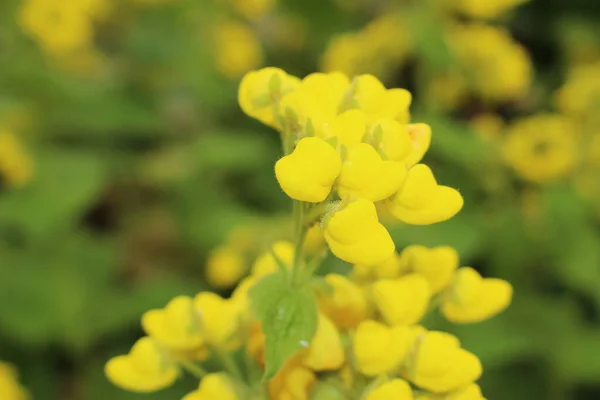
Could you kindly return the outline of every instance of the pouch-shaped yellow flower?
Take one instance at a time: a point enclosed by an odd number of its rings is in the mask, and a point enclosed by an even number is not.
[[[282,262],[287,268],[291,267],[294,257],[294,245],[287,241],[279,241],[274,243],[271,250],[264,253],[256,259],[252,267],[252,276],[258,278],[279,271],[278,260]],[[279,259],[275,260],[274,254]]]
[[[239,326],[240,315],[240,311],[235,302],[221,298],[219,295],[211,292],[200,292],[194,299],[194,305],[199,316],[201,331],[204,338],[209,345],[228,348],[239,344],[235,339],[235,334]]]
[[[429,283],[432,293],[437,293],[447,286],[453,278],[454,273],[459,265],[459,256],[454,248],[447,246],[442,246],[431,248],[419,245],[412,245],[405,248],[400,255],[400,262],[405,269],[415,272],[426,278]]]
[[[243,256],[235,247],[224,245],[217,248],[211,252],[207,260],[206,269],[206,277],[209,284],[217,288],[224,288],[231,287],[240,280],[246,271],[246,264]]]
[[[366,395],[365,400],[413,400],[413,394],[412,390],[410,386],[405,380],[401,379],[393,379],[393,380],[386,382],[380,386],[371,391]]]
[[[336,326],[343,330],[350,329],[355,327],[368,316],[368,304],[363,290],[357,285],[343,275],[333,274],[329,274],[324,278],[331,288],[331,292],[324,293],[319,296],[319,305],[321,310],[334,322]]]
[[[491,278],[482,278],[477,271],[468,267],[464,267],[459,269],[456,273],[449,297],[442,305],[442,311],[445,317],[450,321],[457,323],[473,323],[483,321],[496,315],[508,307],[512,298],[512,286],[504,280]]]
[[[341,198],[363,198],[374,202],[386,199],[391,196],[399,189],[407,175],[406,167],[402,163],[391,161],[384,161],[374,148],[370,144],[362,143],[350,149],[342,167],[339,177],[337,190]]]
[[[408,133],[408,125],[402,124],[391,118],[384,118],[377,121],[369,133],[368,137],[370,142],[376,147],[390,160],[400,162],[406,165],[405,161],[411,153],[412,149],[412,145],[410,137]]]
[[[361,143],[366,133],[366,118],[364,113],[358,109],[352,109],[338,115],[332,122],[330,129],[324,138],[337,137],[339,145],[344,145],[349,149]]]
[[[137,341],[131,349],[128,355],[117,356],[109,360],[105,366],[105,374],[111,382],[117,386],[130,391],[139,392],[153,392],[171,386],[176,380],[179,372],[176,366],[169,358],[165,350],[160,347],[158,343],[149,337],[143,337]]]
[[[392,279],[400,277],[403,273],[408,272],[407,266],[401,262],[401,260],[398,254],[394,253],[389,259],[381,263],[374,265],[365,265],[357,264],[353,266],[352,278],[357,281],[362,282],[368,282],[379,279]]]
[[[296,89],[300,85],[300,80],[296,77],[289,75],[284,71],[278,68],[268,67],[259,70],[248,72],[241,81],[238,92],[238,101],[241,108],[247,115],[260,121],[265,124],[273,127],[277,127],[273,110],[278,96],[282,96]],[[279,82],[279,93],[271,93],[272,82]]]
[[[269,389],[270,399],[275,400],[308,400],[311,389],[316,381],[316,376],[311,370],[298,364],[296,359],[291,359],[286,364],[269,383]]]
[[[293,152],[279,160],[275,166],[276,177],[281,187],[286,194],[293,199],[313,203],[323,202],[328,196],[341,170],[341,159],[336,150],[328,143],[320,138],[308,137],[300,140]]]
[[[394,280],[380,280],[373,284],[372,291],[373,300],[378,310],[386,321],[388,323],[392,325],[413,325],[420,321],[427,310],[431,294],[431,290],[428,282],[423,276],[413,273]]]
[[[427,225],[448,220],[459,212],[462,208],[464,202],[462,197],[458,191],[450,187],[438,185],[430,168],[423,164],[417,164],[409,170],[406,180],[403,186],[387,203],[388,209],[393,216],[406,223],[414,225]]]
[[[405,359],[411,347],[412,337],[410,329],[407,326],[389,327],[373,320],[365,320],[356,329],[353,339],[353,350],[356,367],[363,374],[369,376],[374,376],[391,371],[400,366]]]
[[[224,373],[211,373],[202,378],[198,389],[195,391],[184,396],[182,400],[238,400],[239,398],[230,379]]]
[[[339,332],[334,324],[324,314],[319,314],[317,329],[303,360],[303,365],[315,371],[324,371],[335,370],[341,367],[344,363],[345,359],[345,355]]]
[[[17,372],[12,365],[0,361],[0,398],[7,400],[25,400],[29,399],[29,393],[19,384]]]
[[[355,77],[355,99],[358,106],[366,115],[368,125],[371,125],[381,118],[391,118],[403,123],[407,123],[409,119],[409,108],[412,101],[412,97],[410,93],[404,89],[398,88],[387,90],[383,84],[373,75],[366,74]]]
[[[326,224],[325,229],[325,239],[334,255],[348,263],[372,265],[385,261],[393,255],[395,248],[394,243],[385,227],[379,223],[376,209],[373,203],[365,199],[360,199],[347,205],[332,216]]]
[[[178,296],[171,300],[164,309],[155,309],[147,311],[142,317],[142,326],[145,332],[151,337],[170,349],[180,351],[187,351],[199,348],[204,342],[200,329],[199,318],[191,298],[186,296]]]

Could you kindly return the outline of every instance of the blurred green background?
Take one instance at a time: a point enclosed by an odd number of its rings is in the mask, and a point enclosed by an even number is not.
[[[150,395],[135,395],[113,387],[102,374],[105,360],[126,350],[141,334],[139,315],[179,294],[193,294],[208,287],[203,270],[207,254],[237,227],[278,220],[288,212],[288,202],[273,177],[273,165],[280,153],[278,134],[243,115],[237,104],[237,85],[244,72],[270,64],[300,76],[324,70],[377,74],[389,87],[406,87],[414,93],[412,120],[432,124],[434,141],[425,161],[434,165],[441,183],[461,189],[467,206],[454,220],[428,227],[395,226],[391,229],[399,249],[411,243],[456,246],[464,265],[472,265],[487,275],[509,280],[516,287],[513,305],[501,316],[476,326],[443,327],[460,335],[465,347],[480,356],[486,369],[480,385],[488,399],[599,399],[600,393],[600,125],[594,117],[600,109],[600,3],[592,0],[534,0],[512,8],[519,1],[246,0],[1,0],[0,15],[0,359],[14,364],[35,400],[175,399],[197,384],[186,381],[169,390]],[[509,139],[521,120],[550,113],[570,121],[572,129],[532,123],[514,144]],[[477,3],[500,6],[479,12]],[[491,35],[466,28],[494,29]]]

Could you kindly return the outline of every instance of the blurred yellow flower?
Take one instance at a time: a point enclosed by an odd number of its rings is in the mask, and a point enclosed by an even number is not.
[[[556,93],[556,102],[560,111],[574,117],[591,116],[596,115],[600,105],[600,63],[593,63],[577,66],[570,69],[565,83]]]
[[[384,383],[373,390],[367,393],[365,400],[413,400],[413,393],[411,388],[409,384],[405,381],[401,379],[394,379]]]
[[[390,279],[380,280],[374,283],[372,289],[372,296],[376,307],[387,323],[391,325],[413,325],[419,322],[427,311],[431,294],[431,290],[428,281],[422,276],[414,273],[392,280]]]
[[[278,266],[278,262],[282,262],[286,267],[290,268],[294,258],[294,246],[291,242],[283,241],[278,241],[272,245],[271,250],[267,251],[257,258],[253,264],[251,273],[253,277],[258,278],[279,271],[280,267]]]
[[[317,325],[317,330],[303,359],[303,365],[315,371],[326,371],[339,369],[345,363],[345,355],[344,350],[339,332],[337,328],[329,318],[322,314],[319,314]]]
[[[411,344],[411,334],[410,329],[404,326],[399,326],[391,328],[375,321],[369,320],[365,320],[356,329],[353,339],[353,345],[354,361],[357,369],[366,376],[374,376],[392,371],[399,367],[408,354]]]
[[[194,307],[199,316],[200,329],[208,345],[220,348],[227,348],[238,345],[236,334],[239,327],[240,311],[236,305],[232,300],[223,299],[217,294],[210,292],[200,292],[194,299]]]
[[[22,387],[18,381],[18,376],[16,371],[13,366],[7,363],[0,361],[0,399],[7,400],[28,400],[30,397],[26,389]]]
[[[235,285],[242,277],[246,271],[246,264],[243,255],[236,249],[228,245],[224,245],[217,248],[211,252],[207,260],[206,269],[206,277],[209,284],[217,288],[226,288]]]
[[[33,171],[33,163],[30,157],[25,152],[22,146],[13,133],[0,130],[0,180],[10,187],[21,187],[25,185],[32,179]]]
[[[325,280],[331,288],[331,292],[322,293],[319,297],[319,304],[321,309],[335,324],[339,328],[343,330],[350,329],[355,327],[368,316],[368,306],[364,291],[357,285],[343,275],[333,274],[329,274],[325,276]]]
[[[239,398],[236,393],[230,379],[224,373],[212,373],[203,377],[197,390],[185,396],[182,400],[238,400]]]
[[[309,369],[298,364],[293,358],[285,365],[269,383],[269,389],[270,399],[275,400],[308,400],[310,391],[317,379],[314,373]]]
[[[256,35],[251,28],[243,23],[232,20],[220,22],[215,28],[215,64],[220,73],[226,77],[231,79],[238,78],[261,65],[264,57],[262,47]]]
[[[560,179],[571,173],[579,160],[577,128],[570,119],[557,114],[540,114],[517,121],[509,127],[503,145],[503,156],[507,164],[514,169],[517,174],[524,179],[535,182],[544,183]]]

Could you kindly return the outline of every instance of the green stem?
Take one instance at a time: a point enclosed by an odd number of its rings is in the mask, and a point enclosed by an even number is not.
[[[294,231],[295,245],[294,258],[290,280],[291,284],[293,285],[297,284],[300,275],[301,265],[303,261],[303,256],[304,244],[307,232],[307,229],[304,223],[304,211],[305,207],[304,203],[298,201],[294,201],[293,209],[294,221]]]
[[[231,356],[231,354],[220,350],[216,350],[215,352],[217,355],[223,366],[229,373],[240,381],[244,381],[244,378],[242,372],[239,367]]]
[[[207,371],[205,370],[200,366],[192,362],[181,360],[180,359],[179,363],[183,368],[184,369],[195,377],[199,379],[202,379],[206,374],[207,376]]]

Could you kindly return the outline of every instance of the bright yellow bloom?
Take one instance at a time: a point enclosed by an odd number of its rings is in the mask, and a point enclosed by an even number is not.
[[[112,383],[117,386],[130,391],[139,392],[153,392],[171,386],[176,380],[179,374],[177,367],[169,357],[165,350],[159,346],[157,342],[148,337],[143,337],[137,341],[131,349],[128,355],[117,356],[109,360],[105,366],[105,374]]]
[[[418,164],[409,170],[407,178],[404,185],[387,203],[388,209],[393,216],[406,223],[416,225],[427,225],[447,220],[454,216],[462,209],[463,203],[463,199],[458,191],[450,187],[438,185],[430,168],[423,164]]]
[[[344,363],[345,359],[345,355],[339,332],[331,320],[322,314],[319,314],[318,321],[317,330],[303,359],[303,365],[315,371],[326,371],[339,369]]]
[[[418,343],[414,359],[409,367],[409,377],[417,386],[435,393],[444,393],[454,391],[465,387],[471,384],[479,378],[482,372],[481,363],[476,356],[461,348],[458,339],[452,335],[442,332],[427,332]]]
[[[290,360],[277,374],[269,383],[269,389],[270,399],[275,400],[308,400],[311,389],[316,381],[316,376],[312,371],[305,367],[298,365],[294,360]]]
[[[255,71],[248,72],[243,78],[240,84],[238,94],[238,101],[241,108],[247,115],[256,119],[267,125],[274,127],[278,126],[273,113],[274,107],[277,102],[281,97],[297,88],[301,81],[296,77],[289,75],[281,69],[269,67]]]
[[[431,291],[428,281],[422,276],[418,274],[410,274],[394,280],[380,280],[373,284],[372,291],[373,299],[378,310],[389,325],[412,325],[418,323],[422,318],[427,310],[431,295]]]
[[[0,398],[4,400],[25,400],[29,399],[29,393],[18,383],[18,376],[16,371],[12,365],[0,361]]]
[[[343,163],[338,183],[338,192],[341,198],[363,198],[374,202],[386,199],[398,191],[407,175],[407,170],[404,164],[393,161],[384,161],[374,148],[370,144],[362,143],[350,149],[346,158]]]
[[[459,269],[456,273],[449,297],[444,303],[442,307],[442,311],[448,320],[457,323],[471,323],[483,321],[496,315],[506,309],[510,303],[512,296],[512,286],[507,282],[503,280],[490,278],[482,278],[477,271],[471,268],[465,267]]]
[[[419,245],[411,245],[404,249],[400,256],[400,262],[404,268],[422,275],[429,283],[432,293],[437,293],[447,286],[450,282],[456,269],[459,267],[459,256],[455,249],[448,246],[442,246],[433,248],[429,248]]]
[[[306,137],[299,142],[293,152],[279,160],[275,166],[276,177],[281,187],[286,194],[293,199],[306,202],[317,203],[324,201],[328,196],[341,170],[341,159],[336,150],[328,143],[321,139],[313,137]]]
[[[371,391],[366,395],[365,400],[413,400],[413,393],[411,388],[409,384],[405,381],[401,379],[394,379],[383,384],[375,389]]]
[[[325,239],[334,255],[348,263],[372,265],[380,263],[390,258],[394,254],[395,246],[387,230],[378,220],[376,208],[372,202],[364,199],[360,199],[347,205],[340,210],[334,213],[325,226]]]
[[[194,299],[194,305],[199,316],[202,335],[209,345],[220,347],[228,347],[238,344],[235,337],[239,326],[239,310],[236,303],[230,300],[223,299],[217,294],[210,292],[200,292]]]
[[[198,389],[195,391],[185,396],[182,400],[238,400],[238,397],[231,381],[224,373],[211,373],[202,378]]]
[[[364,113],[357,109],[352,109],[339,114],[331,123],[329,132],[325,132],[325,139],[332,137],[337,137],[339,145],[344,145],[349,149],[361,143],[366,132],[366,118]]]
[[[164,309],[156,309],[148,311],[142,316],[142,326],[145,332],[151,337],[159,342],[166,347],[172,350],[187,351],[199,348],[204,342],[200,329],[200,322],[193,304],[193,300],[189,297],[185,296],[178,296],[171,300]]]
[[[410,118],[409,109],[412,100],[412,96],[407,90],[397,88],[388,90],[376,77],[367,74],[356,77],[354,82],[355,90],[354,98],[357,104],[357,107],[363,111],[367,117],[367,123],[369,126],[381,119],[386,118],[390,118],[402,123],[408,123]]]
[[[493,101],[502,101],[516,99],[525,95],[529,89],[533,74],[533,68],[531,59],[525,48],[511,37],[509,32],[504,29],[484,24],[456,25],[450,32],[449,39],[450,46],[467,75],[467,81],[472,83],[474,89],[484,98]]]
[[[410,349],[412,336],[409,328],[405,326],[389,327],[375,321],[367,320],[361,323],[357,328],[353,338],[353,350],[356,367],[363,374],[369,376],[375,376],[384,373],[390,372],[400,366],[407,356]]]
[[[543,114],[522,119],[513,124],[508,130],[503,147],[503,155],[507,164],[512,167],[519,176],[530,181],[543,183],[553,181],[564,177],[573,171],[578,160],[578,145],[576,127],[571,120],[560,115]]]
[[[407,265],[402,263],[398,254],[394,253],[389,259],[381,263],[374,265],[362,265],[358,264],[354,266],[352,274],[353,279],[363,282],[367,281],[371,281],[379,279],[392,279],[400,277],[403,273],[408,272]]]
[[[228,78],[237,78],[241,76],[245,73],[261,65],[264,57],[262,47],[254,31],[248,26],[240,22],[232,20],[219,23],[215,28],[214,35],[215,63],[219,72]]]
[[[334,322],[336,326],[343,330],[354,328],[368,316],[368,304],[363,290],[354,283],[344,276],[336,274],[329,274],[324,278],[331,288],[331,292],[322,294],[319,298],[320,309]]]
[[[246,271],[246,264],[243,256],[234,248],[227,245],[219,247],[212,251],[208,258],[206,266],[206,277],[209,284],[214,287],[219,288],[225,288],[230,287],[240,280]]]
[[[278,260],[282,262],[286,267],[290,268],[294,258],[294,246],[291,242],[283,241],[279,241],[274,243],[271,250],[264,253],[256,259],[252,267],[252,277],[261,277],[279,271]],[[277,259],[273,256],[273,252],[277,258]]]
[[[496,18],[516,7],[529,1],[530,0],[443,0],[453,9],[473,18],[490,19]]]
[[[412,146],[408,130],[408,125],[401,123],[391,118],[382,118],[375,123],[369,133],[369,142],[383,153],[387,159],[394,161],[405,163],[412,150]],[[409,167],[413,165],[406,165]]]
[[[26,184],[31,180],[33,172],[33,166],[32,161],[26,153],[17,139],[12,133],[0,130],[0,179],[9,186],[17,187],[21,187]]]

